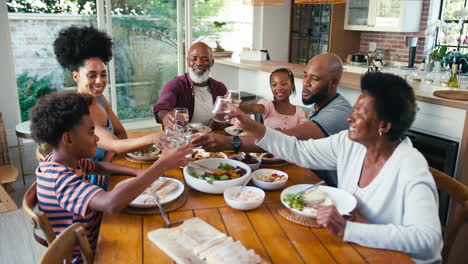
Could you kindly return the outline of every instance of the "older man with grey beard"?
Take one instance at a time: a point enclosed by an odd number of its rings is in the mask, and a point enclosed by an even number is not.
[[[181,76],[176,77],[165,85],[159,99],[153,107],[153,112],[158,123],[163,123],[165,127],[174,123],[174,116],[173,109],[179,107],[183,107],[188,109],[190,122],[197,122],[209,125],[212,119],[212,111],[213,105],[217,96],[222,96],[226,94],[227,90],[226,86],[220,82],[210,78],[210,70],[213,65],[214,61],[211,48],[206,44],[202,42],[197,42],[190,47],[187,58],[188,72]]]

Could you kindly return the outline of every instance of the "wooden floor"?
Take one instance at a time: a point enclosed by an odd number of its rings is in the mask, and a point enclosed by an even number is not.
[[[20,208],[19,210],[4,213],[0,213],[0,263],[19,263],[30,264],[37,263],[46,249],[34,240]],[[21,174],[14,184],[15,192],[10,194],[19,208],[21,207],[22,199],[24,193],[31,184],[35,181],[34,171],[37,165],[34,155],[36,144],[32,143],[25,143],[23,150],[23,162],[26,175],[26,185],[23,185]],[[10,148],[10,155],[13,163],[19,170],[20,166],[17,148]]]

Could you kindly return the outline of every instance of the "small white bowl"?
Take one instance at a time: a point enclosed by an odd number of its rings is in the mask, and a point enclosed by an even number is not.
[[[252,171],[253,171],[259,168],[261,164],[261,158],[257,157],[258,156],[250,155],[257,160],[257,163],[253,164],[249,164],[245,163],[246,164],[250,167]],[[234,155],[230,157],[230,159],[234,159],[242,162],[242,161],[238,159],[243,159],[244,155],[245,154],[237,154],[239,155]]]
[[[255,185],[264,190],[274,190],[279,189],[286,185],[288,178],[288,174],[282,171],[271,169],[260,169],[253,172],[252,173],[252,179]],[[282,181],[278,182],[267,182],[257,179],[259,176],[268,174],[272,174],[274,173],[286,176],[286,179]]]
[[[260,200],[246,202],[242,201],[233,200],[231,199],[232,195],[236,195],[237,191],[242,187],[240,186],[235,186],[229,188],[224,191],[224,199],[229,206],[235,209],[240,210],[250,210],[254,209],[258,207],[263,203],[265,196],[265,192],[262,190],[256,187],[250,186],[245,186],[243,190],[241,191],[250,191],[258,193],[262,196]]]

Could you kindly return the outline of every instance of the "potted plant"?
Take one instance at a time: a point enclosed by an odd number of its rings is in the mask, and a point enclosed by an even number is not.
[[[446,45],[443,45],[434,47],[432,53],[432,58],[434,62],[434,72],[440,72],[441,70],[441,61],[443,60],[443,56],[446,54],[447,50],[447,46]]]
[[[213,27],[216,34],[215,40],[216,46],[214,49],[215,52],[224,52],[225,50],[220,45],[220,35],[222,28],[228,23],[224,22],[214,21],[213,23]]]

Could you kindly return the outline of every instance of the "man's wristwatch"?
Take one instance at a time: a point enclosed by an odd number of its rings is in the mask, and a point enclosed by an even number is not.
[[[233,138],[231,144],[233,147],[235,152],[239,152],[240,150],[241,144],[242,146],[242,140],[238,137],[240,136],[233,136]]]

